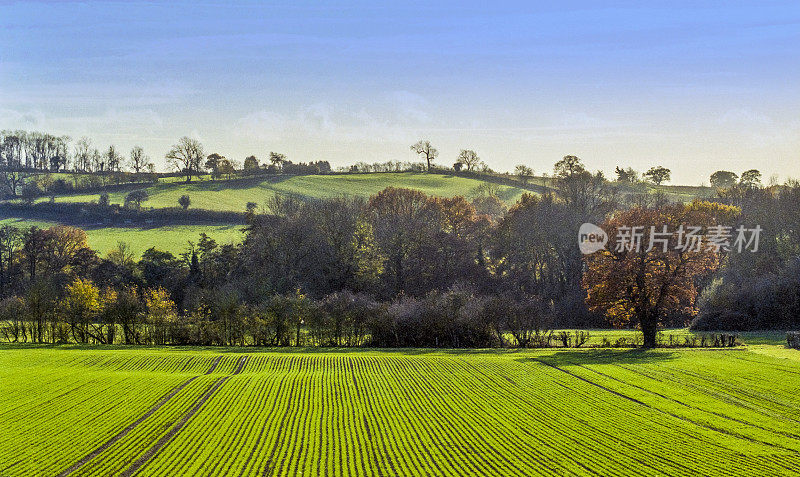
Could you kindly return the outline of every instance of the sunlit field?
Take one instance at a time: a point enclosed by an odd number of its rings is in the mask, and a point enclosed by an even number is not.
[[[240,242],[244,236],[242,232],[244,225],[234,224],[198,224],[196,225],[173,225],[154,227],[83,227],[86,233],[89,246],[102,255],[117,247],[119,242],[125,242],[130,248],[130,252],[138,259],[142,252],[151,247],[176,254],[186,251],[188,241],[197,242],[200,234],[205,233],[220,244]],[[13,218],[0,220],[0,225],[6,224],[21,228],[36,226],[42,228],[50,227],[58,224],[54,222]]]
[[[0,373],[5,389],[0,398],[0,474],[6,476],[53,475],[534,475],[732,475],[793,475],[800,464],[800,398],[795,391],[800,361],[746,350],[557,350],[523,351],[340,350],[176,349],[33,348],[5,347],[0,355]]]
[[[151,197],[142,205],[155,208],[178,207],[178,198],[188,193],[192,202],[191,208],[221,211],[243,212],[248,202],[254,202],[263,207],[269,198],[276,194],[309,199],[332,198],[344,196],[358,196],[367,198],[389,186],[416,189],[428,194],[446,197],[460,195],[470,198],[481,194],[481,187],[491,183],[481,180],[450,175],[406,172],[398,173],[344,174],[293,176],[282,176],[266,179],[262,178],[212,181],[206,178],[188,183],[171,181],[144,187]],[[520,188],[491,184],[492,190],[503,200],[512,205],[525,191]],[[56,196],[56,202],[90,202],[98,200],[99,193]],[[110,192],[110,203],[122,204],[130,188],[124,191]]]

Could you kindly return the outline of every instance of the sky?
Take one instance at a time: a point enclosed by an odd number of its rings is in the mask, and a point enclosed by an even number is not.
[[[800,1],[703,1],[417,2],[142,2],[0,2],[0,129],[38,130],[75,137],[88,136],[101,149],[113,144],[124,151],[140,144],[162,170],[166,151],[183,135],[201,140],[207,153],[216,152],[239,161],[252,154],[264,160],[270,151],[282,152],[294,161],[328,160],[336,167],[360,161],[416,160],[408,145],[426,137],[440,150],[439,163],[451,166],[461,149],[472,149],[493,168],[504,172],[523,162],[538,174],[552,171],[552,165],[565,154],[581,156],[588,168],[612,174],[617,164],[641,170],[660,164],[673,170],[673,184],[705,184],[713,171],[760,169],[765,177],[800,178]]]

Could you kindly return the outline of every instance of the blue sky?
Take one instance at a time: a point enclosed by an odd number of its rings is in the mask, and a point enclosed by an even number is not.
[[[207,148],[240,161],[251,153],[263,158],[272,150],[284,152],[295,161],[327,159],[337,166],[357,161],[413,160],[408,145],[425,136],[440,148],[440,162],[452,164],[461,148],[472,148],[493,167],[503,171],[523,162],[544,173],[564,154],[579,154],[590,168],[611,172],[617,164],[643,169],[659,163],[672,169],[674,182],[700,184],[715,170],[760,168],[765,175],[800,176],[800,2],[558,2],[433,2],[285,2],[61,2],[0,2],[0,128],[45,130],[75,137],[90,136],[100,148],[112,143],[125,150],[139,143],[160,165],[169,146],[184,134],[199,138]]]

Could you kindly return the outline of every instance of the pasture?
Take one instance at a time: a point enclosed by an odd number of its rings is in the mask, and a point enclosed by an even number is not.
[[[0,476],[61,475],[453,475],[795,475],[800,462],[800,397],[797,393],[800,353],[772,345],[732,349],[612,350],[382,350],[265,350],[245,348],[158,348],[42,347],[5,345],[0,354],[0,377],[5,387],[0,399]]]
[[[250,179],[222,180],[196,180],[190,183],[172,181],[162,182],[146,187],[150,197],[144,206],[155,208],[178,207],[178,199],[183,195],[189,195],[192,202],[191,208],[220,211],[244,212],[247,202],[254,202],[262,208],[268,199],[276,194],[307,199],[318,199],[351,196],[369,197],[389,186],[419,190],[427,194],[448,197],[460,195],[470,198],[480,194],[483,188],[490,187],[503,200],[509,204],[516,202],[525,190],[519,188],[494,184],[481,180],[444,174],[403,172],[399,173],[336,174],[323,175],[279,176],[266,179],[262,177]],[[55,196],[55,202],[90,202],[99,200],[99,193]],[[122,204],[126,194],[132,189],[109,192],[110,203]]]
[[[86,233],[89,246],[103,256],[116,247],[119,242],[124,242],[130,246],[130,250],[137,260],[145,250],[151,247],[178,255],[187,250],[187,242],[192,241],[197,243],[200,233],[205,233],[220,244],[241,242],[244,237],[242,230],[245,225],[237,224],[186,224],[149,227],[124,226],[112,227],[103,227],[85,226],[81,227]],[[42,228],[47,228],[58,224],[56,222],[18,218],[0,219],[0,225],[12,225],[19,228],[35,226]]]

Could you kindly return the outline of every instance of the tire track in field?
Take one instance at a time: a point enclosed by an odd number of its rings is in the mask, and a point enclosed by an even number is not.
[[[193,376],[182,383],[176,386],[152,406],[148,411],[135,421],[90,453],[65,470],[59,473],[57,477],[65,477],[79,469],[87,463],[124,437],[144,421],[155,413],[177,394],[197,378],[199,376]],[[205,374],[210,374],[216,367],[222,357],[218,357],[214,362],[210,368]]]
[[[232,376],[240,374],[247,360],[247,356],[243,356],[240,360],[236,370],[230,375],[222,377],[217,379],[200,398],[196,400],[194,404],[186,414],[163,436],[128,468],[120,474],[120,477],[130,477],[142,467],[151,461],[153,457],[177,435],[190,420],[223,384]],[[212,365],[205,375],[211,374],[220,362],[221,357],[218,357]]]
[[[684,402],[638,385],[623,380],[597,370],[573,362],[572,364],[580,368],[599,375],[609,379],[659,397],[663,399],[677,404],[692,410],[707,413],[718,417],[727,420],[758,429],[769,433],[774,434],[791,439],[796,440],[800,439],[800,435],[796,434],[792,434],[775,429],[769,429],[754,423],[733,417],[708,409],[704,409]]]
[[[685,417],[677,415],[650,405],[646,403],[616,391],[578,375],[542,360],[535,358],[530,358],[531,360],[545,365],[598,388],[622,398],[640,405],[652,410],[691,424],[703,428],[733,437],[753,442],[759,444],[780,449],[784,451],[797,452],[793,449],[789,448],[777,444],[766,442],[735,432],[697,422]]]

